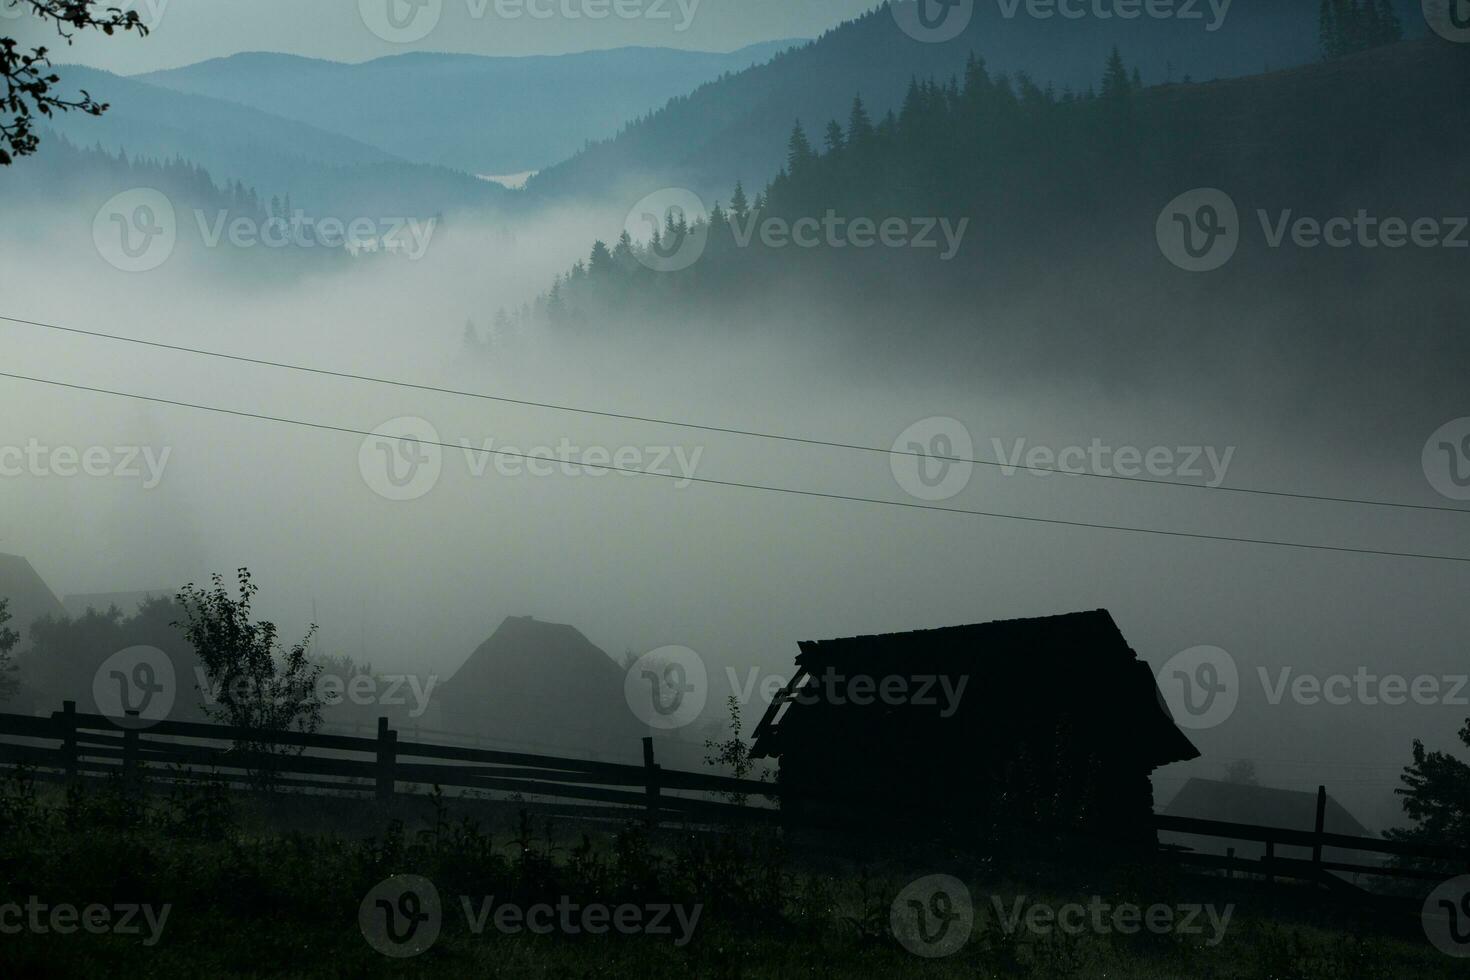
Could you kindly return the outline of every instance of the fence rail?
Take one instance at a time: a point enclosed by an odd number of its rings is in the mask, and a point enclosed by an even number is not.
[[[373,795],[385,801],[400,793],[403,784],[427,785],[584,803],[657,822],[679,819],[763,820],[778,813],[769,803],[779,794],[775,784],[664,768],[654,760],[652,738],[643,739],[643,766],[555,756],[402,740],[380,717],[376,737],[300,732],[261,732],[222,725],[163,720],[156,722],[79,713],[71,701],[47,718],[0,713],[0,764],[24,764],[56,778],[114,775],[131,784],[152,780],[219,778],[239,784],[264,771],[279,785]],[[744,804],[711,797],[743,797]]]
[[[118,776],[130,785],[152,780],[198,780],[217,777],[235,783],[248,782],[254,772],[269,771],[273,784],[295,788],[373,795],[387,801],[402,792],[401,783],[507,794],[570,803],[580,813],[601,816],[640,816],[649,822],[770,820],[778,816],[779,784],[669,769],[656,763],[652,738],[643,738],[643,766],[401,739],[385,717],[378,720],[376,737],[323,733],[259,732],[222,725],[172,721],[152,722],[79,713],[70,701],[47,718],[0,713],[0,765],[26,765],[45,777]],[[1323,858],[1324,848],[1435,862],[1470,872],[1470,849],[1328,833],[1324,827],[1326,790],[1319,787],[1315,826],[1311,829],[1284,828],[1154,814],[1153,830],[1265,845],[1265,857],[1255,859],[1168,849],[1164,853],[1185,863],[1271,878],[1296,878],[1338,887],[1346,884],[1333,872],[1437,881],[1443,873],[1399,864],[1362,864]],[[1310,860],[1278,855],[1278,846],[1310,849]]]

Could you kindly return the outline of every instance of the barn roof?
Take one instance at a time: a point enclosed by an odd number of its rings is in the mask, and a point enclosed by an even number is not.
[[[489,638],[477,648],[435,694],[453,727],[495,735],[506,740],[538,743],[555,748],[581,748],[605,743],[637,752],[639,735],[647,734],[628,707],[623,692],[623,670],[573,626],[514,616],[506,618]]]
[[[37,620],[46,616],[64,616],[63,605],[25,557],[0,553],[0,599],[8,600],[8,611],[12,618],[6,626],[25,638],[31,625]]]
[[[799,643],[797,684],[812,684],[828,673],[876,677],[935,675],[968,680],[947,731],[1003,737],[1006,731],[1061,722],[1090,726],[1092,739],[1126,747],[1151,767],[1198,757],[1198,751],[1175,725],[1160,696],[1151,668],[1136,656],[1106,609],[1052,616]],[[757,757],[780,755],[794,730],[804,740],[825,734],[834,745],[851,726],[887,725],[899,736],[904,728],[936,723],[932,718],[913,710],[856,711],[851,704],[833,704],[824,699],[793,703],[778,697],[756,730],[753,752]]]
[[[1190,778],[1163,811],[1166,815],[1302,830],[1315,826],[1316,792],[1283,789],[1201,778]],[[1324,816],[1324,829],[1330,833],[1363,837],[1372,836],[1368,830],[1334,798],[1328,795]]]

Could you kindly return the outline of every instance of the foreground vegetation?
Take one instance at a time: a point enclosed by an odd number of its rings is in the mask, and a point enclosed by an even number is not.
[[[1399,925],[1332,906],[1308,889],[1264,890],[1235,880],[1179,877],[1161,868],[1007,865],[895,843],[878,858],[875,848],[786,840],[773,833],[648,832],[636,825],[592,829],[533,818],[511,806],[432,798],[387,810],[364,802],[288,795],[241,795],[206,786],[145,797],[108,784],[62,789],[21,777],[12,777],[0,799],[0,903],[170,907],[157,934],[15,929],[19,914],[0,915],[0,972],[10,976],[514,976],[767,977],[790,976],[1364,978],[1456,976],[1460,966]],[[528,906],[567,897],[578,903],[699,906],[698,924],[686,945],[667,935],[584,935],[472,932],[460,907],[460,895]],[[1222,939],[1209,933],[1006,932],[990,896],[1007,905],[1086,903],[1094,896],[1141,905],[1203,903],[1236,906]],[[963,880],[973,896],[977,920],[967,943],[948,957],[927,959],[906,950],[890,930],[890,905],[907,883],[938,868]],[[400,873],[426,876],[443,896],[443,928],[432,947],[412,958],[389,958],[370,946],[359,926],[359,907],[373,886]]]

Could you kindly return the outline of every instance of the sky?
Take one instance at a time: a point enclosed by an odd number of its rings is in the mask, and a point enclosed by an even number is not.
[[[273,51],[350,62],[414,51],[433,51],[505,56],[555,54],[625,46],[652,46],[725,51],[772,39],[813,36],[878,4],[871,0],[637,0],[289,0],[114,0],[121,8],[136,10],[152,32],[148,39],[78,35],[70,46],[46,40],[37,28],[16,30],[22,39],[51,44],[55,63],[81,63],[124,74],[174,67],[246,51]],[[0,25],[19,16],[0,12]],[[390,4],[398,16],[389,17]]]

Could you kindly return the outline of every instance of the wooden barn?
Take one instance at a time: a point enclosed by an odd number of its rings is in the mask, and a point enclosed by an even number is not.
[[[1049,617],[800,643],[794,679],[774,701],[754,733],[753,756],[779,759],[784,808],[799,820],[840,824],[901,821],[1001,837],[1041,826],[1140,841],[1153,841],[1151,772],[1161,766],[1198,757],[1198,751],[1175,725],[1159,694],[1152,671],[1129,646],[1108,612],[1102,610]]]

